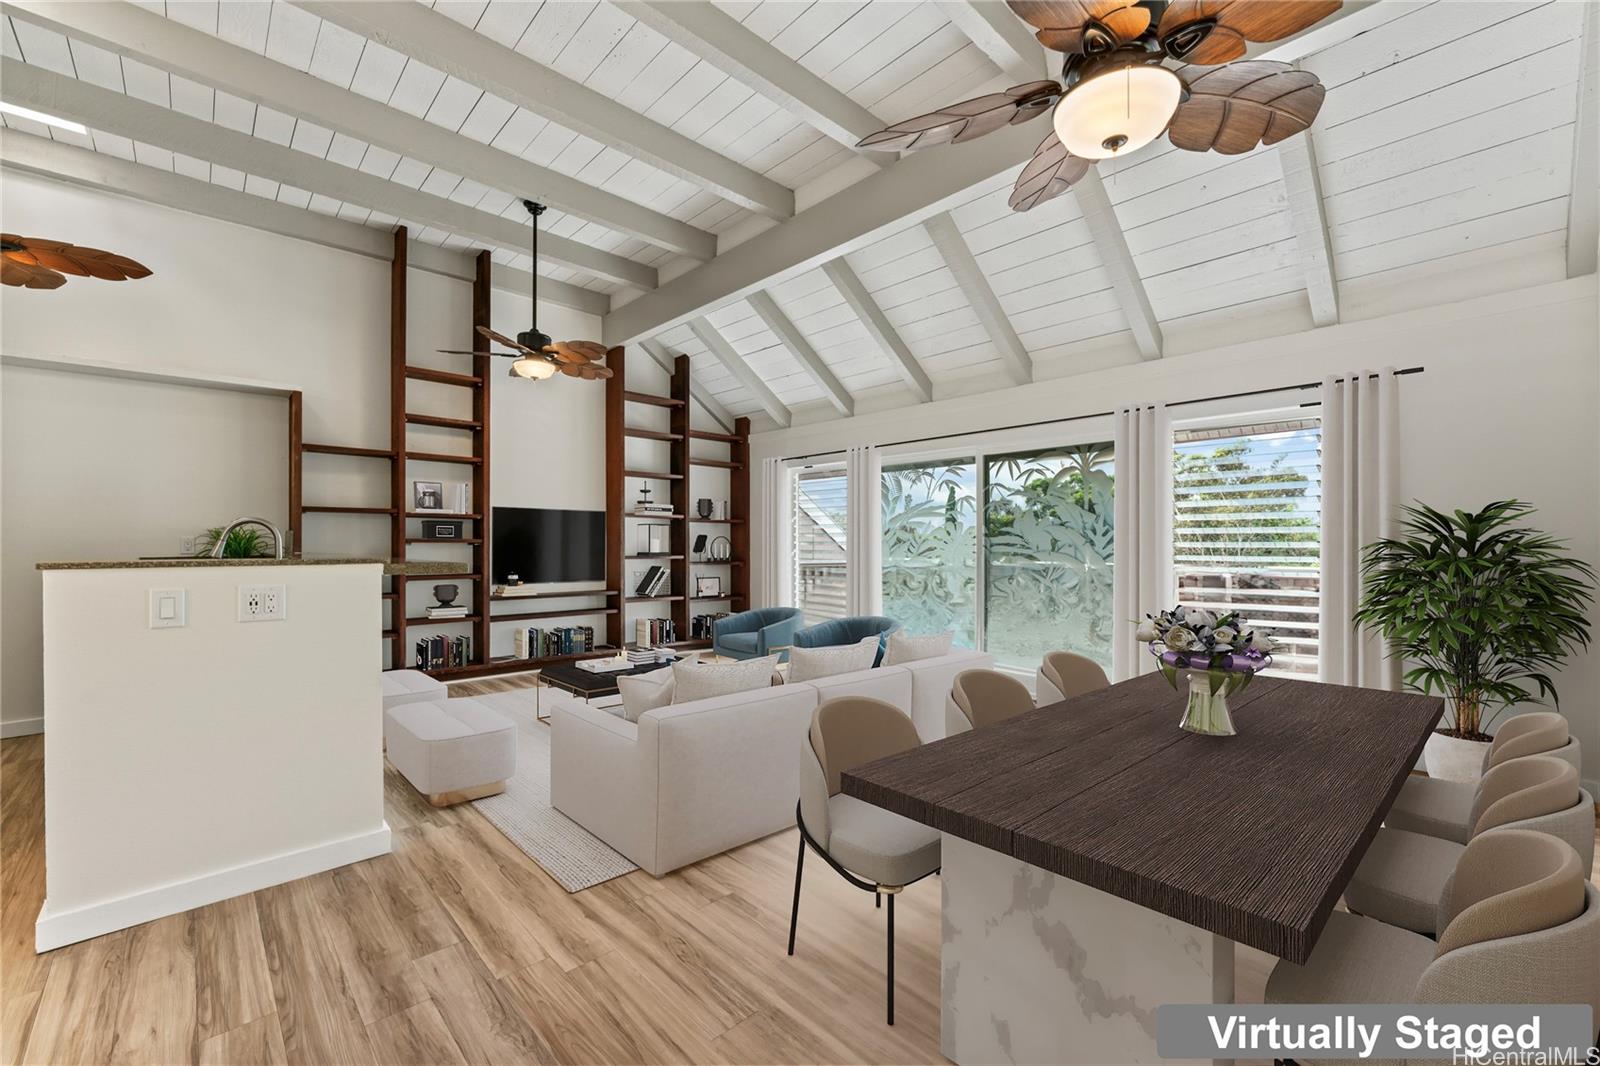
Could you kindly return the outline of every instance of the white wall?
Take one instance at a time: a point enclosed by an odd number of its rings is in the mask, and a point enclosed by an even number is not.
[[[76,278],[54,292],[7,288],[0,295],[0,354],[35,358],[85,359],[147,369],[265,381],[303,390],[307,442],[388,447],[389,267],[369,258],[7,170],[0,185],[0,223],[5,229],[106,247],[141,260],[155,272],[147,280],[114,284]],[[38,559],[175,553],[183,532],[252,512],[280,520],[286,515],[284,452],[265,449],[285,436],[282,402],[245,402],[225,393],[71,380],[42,395],[38,372],[11,366],[0,370],[0,483],[5,519],[0,525],[0,644],[6,648],[0,691],[0,720],[9,732],[25,731],[40,714],[38,665],[39,582],[31,567]],[[569,378],[534,384],[496,377],[492,386],[492,495],[503,505],[603,508],[603,387]],[[412,362],[462,371],[466,357],[435,355],[435,348],[469,348],[471,285],[414,269],[408,277],[407,337]],[[304,502],[376,506],[387,501],[387,465],[375,459],[306,455]],[[309,514],[305,520],[305,551],[387,555],[387,522],[377,517]],[[94,489],[141,471],[160,471],[183,485],[138,507]],[[413,381],[407,393],[412,410],[465,417],[470,409],[466,390]],[[540,326],[560,339],[599,338],[598,318],[542,303]],[[529,325],[529,299],[494,290],[491,316],[496,329],[513,334]],[[470,442],[462,432],[413,427],[408,437],[412,449],[464,453]],[[407,478],[461,479],[467,467],[414,463]],[[413,554],[465,558],[465,549],[422,545]],[[134,417],[140,408],[121,394],[167,413],[163,422]],[[413,615],[431,600],[420,581],[411,591]]]
[[[1239,344],[964,398],[755,435],[751,442],[755,457],[794,456],[862,444],[881,444],[949,432],[973,432],[1112,409],[1128,403],[1161,403],[1317,380],[1331,374],[1363,368],[1425,366],[1425,373],[1401,379],[1401,495],[1443,508],[1470,507],[1513,496],[1537,506],[1536,524],[1567,541],[1577,556],[1600,565],[1600,415],[1600,348],[1595,277],[1582,278],[1273,339]],[[1586,750],[1585,779],[1593,791],[1600,776],[1600,653],[1575,656],[1557,678],[1562,707]],[[764,566],[771,537],[757,513],[753,541],[754,565]],[[1599,609],[1590,613],[1600,636]]]

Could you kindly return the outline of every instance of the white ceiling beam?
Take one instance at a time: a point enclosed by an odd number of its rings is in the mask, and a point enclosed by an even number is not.
[[[885,126],[869,111],[706,0],[619,0],[616,6],[643,23],[846,147],[854,148],[859,140]]]
[[[1110,277],[1122,310],[1142,356],[1147,359],[1161,358],[1164,341],[1160,325],[1153,310],[1134,262],[1121,226],[1097,170],[1092,167],[1072,188],[1102,262]]]
[[[1569,199],[1566,251],[1568,278],[1596,273],[1600,251],[1600,4],[1588,3],[1584,7],[1579,80],[1572,164],[1572,180]]]
[[[722,305],[859,248],[959,203],[972,187],[1008,171],[1028,160],[1047,131],[1042,124],[1011,126],[975,141],[907,155],[892,167],[869,176],[787,220],[723,252],[715,260],[692,269],[615,310],[605,323],[605,343],[616,344],[655,334]]]
[[[919,402],[926,403],[932,400],[932,384],[927,374],[845,259],[841,257],[823,265],[825,274],[898,372]]]
[[[1014,384],[1025,384],[1033,380],[1033,366],[1030,355],[1013,328],[1009,318],[955,221],[948,211],[926,220],[924,226],[993,344],[997,358],[1006,368]]]
[[[792,415],[789,409],[772,391],[752,368],[705,318],[697,318],[690,321],[689,325],[693,333],[708,350],[755,398],[780,427],[788,427],[792,421]]]
[[[1279,143],[1277,149],[1287,192],[1288,207],[1295,233],[1314,324],[1320,327],[1336,324],[1339,320],[1338,291],[1312,134],[1310,130]]]
[[[674,252],[707,261],[716,255],[715,235],[568,176],[501,151],[208,34],[130,3],[57,0],[16,0],[5,5],[9,15],[183,75],[191,79],[308,120],[351,137],[478,180],[509,193],[537,199],[570,214]]]
[[[780,341],[821,390],[829,401],[842,416],[849,417],[853,414],[853,398],[783,311],[778,306],[770,294],[763,290],[749,294],[747,301],[768,328]]]
[[[0,60],[0,99],[79,121],[95,129],[112,133],[415,222],[424,223],[519,254],[528,252],[532,234],[528,224],[464,205],[117,92],[11,60]],[[655,288],[658,276],[652,267],[549,233],[540,235],[540,259],[639,289]]]
[[[715,421],[722,426],[725,431],[732,432],[735,427],[735,417],[696,380],[691,371],[691,398]],[[660,342],[653,339],[639,341],[639,347],[669,376],[674,373],[674,358]]]
[[[413,0],[382,0],[360,3],[296,0],[296,5],[328,21],[434,67],[749,210],[780,220],[794,215],[794,191],[605,96]]]
[[[280,235],[386,262],[392,258],[393,243],[390,229],[360,225],[116,157],[15,130],[0,131],[0,168],[24,172]],[[409,243],[408,264],[414,268],[466,282],[473,280],[474,270],[470,255],[414,241]],[[598,316],[605,314],[611,301],[604,294],[541,278],[539,299]],[[524,297],[531,290],[529,273],[497,265],[490,271],[493,287]]]
[[[996,0],[939,0],[939,7],[956,27],[983,52],[1006,76],[1019,83],[1051,77],[1046,52],[1025,23],[1011,12],[1008,6]]]

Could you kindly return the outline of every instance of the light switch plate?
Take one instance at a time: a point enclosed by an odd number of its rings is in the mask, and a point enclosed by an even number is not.
[[[149,589],[149,629],[177,628],[186,626],[186,590],[182,588],[172,588],[158,589]]]
[[[282,620],[286,619],[286,586],[280,584],[272,585],[238,586],[238,622],[252,622]]]

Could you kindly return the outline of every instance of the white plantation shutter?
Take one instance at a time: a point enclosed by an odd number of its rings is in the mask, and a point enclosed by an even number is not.
[[[1320,426],[1315,419],[1176,432],[1175,436],[1173,560],[1180,604],[1222,613],[1238,610],[1246,625],[1269,629],[1280,644],[1272,672],[1317,677],[1319,660],[1321,531]]]

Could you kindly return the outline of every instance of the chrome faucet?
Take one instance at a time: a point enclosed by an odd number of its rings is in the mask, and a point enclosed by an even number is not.
[[[235,529],[249,525],[255,525],[265,528],[272,536],[274,552],[273,557],[280,560],[284,558],[284,536],[278,527],[265,519],[253,517],[240,517],[223,528],[210,553],[212,558],[222,559],[228,538]]]

